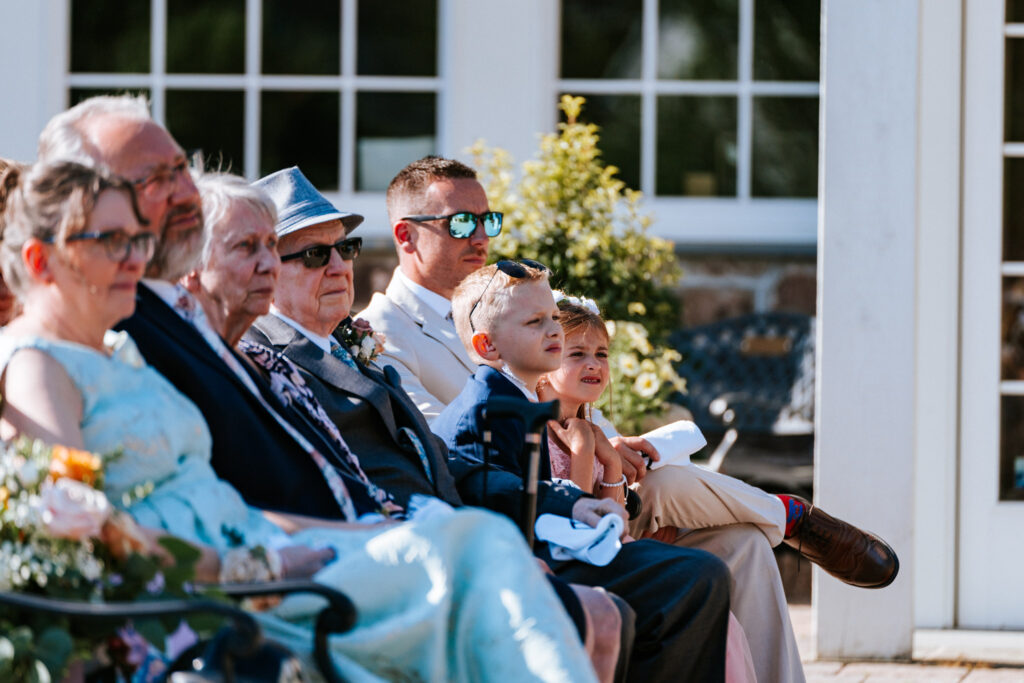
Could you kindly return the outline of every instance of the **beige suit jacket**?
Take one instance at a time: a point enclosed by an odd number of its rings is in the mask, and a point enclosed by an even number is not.
[[[366,309],[357,316],[368,321],[375,330],[385,335],[385,350],[376,362],[393,366],[400,376],[402,386],[428,421],[432,421],[459,393],[476,368],[458,337],[451,322],[443,318],[418,298],[397,276],[393,276],[384,294],[375,293]]]

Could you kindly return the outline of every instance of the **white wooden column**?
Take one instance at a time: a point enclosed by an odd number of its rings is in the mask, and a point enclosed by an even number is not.
[[[482,137],[490,147],[498,146],[510,151],[518,163],[533,156],[537,147],[538,134],[553,130],[556,122],[556,82],[559,54],[559,3],[548,0],[471,0],[442,0],[441,48],[442,72],[446,77],[441,103],[446,155],[467,159],[464,149]]]
[[[817,416],[815,466],[816,501],[831,513],[879,533],[891,543],[900,555],[901,571],[894,585],[873,592],[849,587],[815,569],[813,591],[818,655],[829,658],[885,658],[909,656],[912,648],[914,549],[915,292],[916,242],[918,0],[824,0],[823,9],[820,188],[819,201]]]
[[[25,2],[21,0],[0,0],[0,64],[4,73],[0,111],[0,157],[32,162],[35,158],[38,135],[47,120],[65,107],[65,74],[68,57],[68,40],[67,36],[68,0],[40,0],[36,2]]]

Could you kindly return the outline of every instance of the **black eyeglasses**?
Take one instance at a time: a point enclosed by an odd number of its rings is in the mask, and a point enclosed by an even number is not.
[[[293,260],[301,258],[304,266],[310,269],[320,268],[326,266],[330,260],[332,250],[336,250],[343,260],[350,261],[356,258],[361,251],[362,237],[344,239],[331,245],[316,245],[308,247],[298,252],[281,257],[282,262]]]
[[[133,251],[142,254],[147,262],[151,259],[155,252],[157,237],[151,232],[141,232],[131,235],[121,229],[102,232],[84,232],[68,236],[65,240],[66,243],[88,240],[94,240],[103,245],[109,258],[113,261],[120,263],[127,261]],[[51,238],[45,241],[51,244],[55,241]]]
[[[183,158],[172,166],[159,168],[146,177],[131,182],[136,192],[151,201],[161,201],[167,199],[174,191],[180,178],[188,173],[188,163]]]
[[[537,261],[530,259],[523,259],[519,261],[501,260],[496,263],[496,269],[470,310],[468,317],[471,327],[471,331],[475,334],[475,328],[472,320],[472,316],[496,275],[500,271],[513,278],[519,279],[525,277],[528,273],[526,267],[550,273],[550,270],[543,264]]]
[[[483,223],[485,234],[491,238],[498,236],[502,228],[503,213],[492,211],[479,214],[464,211],[446,215],[417,215],[407,216],[401,219],[422,222],[441,220],[447,220],[450,235],[457,239],[465,239],[471,237],[475,232],[479,222]]]

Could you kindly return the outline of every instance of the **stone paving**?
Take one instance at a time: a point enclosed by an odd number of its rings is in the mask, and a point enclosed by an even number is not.
[[[953,683],[1024,682],[1024,666],[1005,666],[971,662],[860,662],[808,661],[812,647],[811,622],[811,607],[805,604],[790,605],[790,612],[798,645],[803,656],[805,673],[808,683],[827,683],[840,681],[844,683],[913,683],[922,682]]]

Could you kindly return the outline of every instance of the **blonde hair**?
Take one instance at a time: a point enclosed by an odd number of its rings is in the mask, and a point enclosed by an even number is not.
[[[519,263],[524,272],[522,277],[513,277],[500,270],[496,264],[482,267],[466,277],[454,290],[452,301],[452,314],[457,332],[471,358],[476,362],[483,362],[472,349],[472,337],[475,331],[493,331],[494,323],[507,312],[512,296],[512,290],[515,286],[529,282],[546,281],[549,275],[547,270],[533,267]]]

